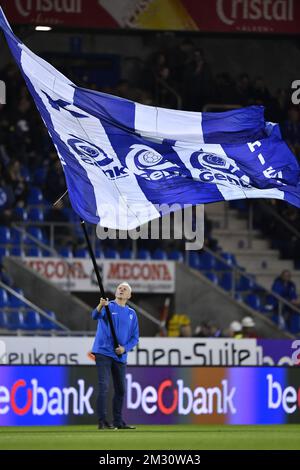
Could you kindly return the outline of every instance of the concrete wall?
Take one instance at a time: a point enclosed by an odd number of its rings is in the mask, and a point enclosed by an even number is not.
[[[17,286],[23,290],[26,298],[27,298],[41,308],[45,310],[52,310],[56,313],[57,319],[71,330],[94,330],[97,324],[92,320],[90,315],[91,311],[90,307],[76,297],[65,292],[47,280],[35,271],[25,265],[20,258],[7,257],[3,259],[3,263],[15,282]]]
[[[278,330],[271,321],[242,303],[236,302],[228,293],[211,282],[205,276],[198,272],[191,269],[185,265],[178,263],[176,265],[176,280],[175,309],[176,313],[188,314],[191,319],[193,329],[203,321],[215,320],[221,328],[226,328],[234,320],[241,320],[244,316],[249,315],[253,317],[256,324],[257,330],[262,337],[275,338],[290,338],[293,336]]]

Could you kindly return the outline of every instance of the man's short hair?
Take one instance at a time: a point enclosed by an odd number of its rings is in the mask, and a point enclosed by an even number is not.
[[[119,285],[123,285],[127,286],[130,292],[131,293],[132,293],[132,289],[129,283],[127,282],[122,282],[118,285],[121,286]]]

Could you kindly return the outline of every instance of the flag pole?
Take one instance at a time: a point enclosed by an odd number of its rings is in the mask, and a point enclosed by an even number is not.
[[[95,257],[90,241],[87,231],[85,223],[82,219],[81,224],[84,234],[88,248],[91,259],[93,264],[94,270],[96,275],[101,297],[105,299],[105,293],[102,281],[97,263]],[[115,348],[119,347],[119,343],[116,334],[112,319],[111,313],[109,308],[108,305],[105,305],[105,308],[107,315],[111,331]]]

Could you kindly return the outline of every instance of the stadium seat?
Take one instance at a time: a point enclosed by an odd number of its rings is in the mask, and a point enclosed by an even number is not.
[[[7,317],[8,319],[8,328],[11,330],[23,329],[24,327],[24,317],[22,312],[15,311],[11,311],[13,312],[8,313]]]
[[[21,176],[22,176],[27,183],[30,183],[31,181],[31,175],[28,167],[24,165],[22,165],[20,171]]]
[[[137,255],[137,259],[143,260],[147,260],[151,259],[151,255],[149,250],[144,249],[140,249],[139,251],[138,249]]]
[[[154,260],[165,260],[167,259],[167,255],[165,251],[161,249],[157,248],[152,254],[151,258]]]
[[[199,257],[199,253],[195,251],[190,251],[188,255],[188,263],[191,268],[195,269],[199,269],[200,263]]]
[[[30,210],[28,213],[28,219],[29,221],[38,222],[43,222],[44,220],[44,212],[39,208],[35,207],[31,209]]]
[[[128,249],[121,250],[120,254],[120,258],[123,259],[132,259],[132,254],[133,256],[132,250],[128,248]]]
[[[42,257],[43,255],[43,254],[42,250],[36,247],[31,247],[26,250],[26,255],[32,257]]]
[[[0,263],[2,259],[2,258],[6,256],[9,256],[10,254],[10,250],[7,248],[2,246],[1,248],[0,246]]]
[[[104,250],[104,254],[105,258],[115,259],[119,259],[119,255],[117,251],[113,248],[107,248]]]
[[[40,325],[41,329],[46,330],[50,330],[59,329],[55,323],[49,319],[41,315],[41,323]],[[46,311],[47,314],[54,320],[56,320],[56,316],[54,312],[52,311]]]
[[[29,234],[37,240],[44,243],[45,241],[45,237],[44,239],[43,234],[41,228],[37,227],[30,227],[27,229],[27,233]],[[24,238],[24,243],[32,245],[33,244],[35,244],[35,241],[25,235]]]
[[[293,334],[298,334],[300,331],[300,315],[297,313],[292,313],[290,318],[289,331]]]
[[[54,256],[51,252],[47,250],[44,250],[42,251],[43,257],[50,257]]]
[[[252,291],[254,287],[255,283],[253,279],[242,275],[238,281],[236,290],[239,291]]]
[[[172,250],[168,255],[168,259],[171,260],[175,261],[182,262],[184,261],[184,257],[182,253],[178,250]]]
[[[4,312],[0,311],[0,329],[8,329],[8,323],[7,314]]]
[[[8,227],[0,226],[0,244],[9,244],[11,241],[11,232],[9,228]]]
[[[45,167],[38,167],[34,172],[33,178],[34,184],[39,185],[43,184],[46,178],[47,172],[47,168]]]
[[[40,329],[42,328],[41,323],[41,319],[39,313],[35,311],[28,311],[25,317],[25,323],[24,325],[26,330],[33,330]]]
[[[18,230],[12,228],[11,231],[11,239],[10,243],[14,245],[19,245],[21,244],[22,236],[22,232]]]
[[[96,260],[97,259],[99,259],[104,257],[102,250],[98,248],[96,248],[95,253]]]
[[[204,272],[203,274],[212,282],[217,285],[218,285],[219,281],[218,280],[218,276],[213,272]]]
[[[73,258],[73,254],[72,249],[71,247],[63,247],[59,249],[58,252],[62,257],[69,258]]]
[[[214,256],[208,252],[203,251],[199,253],[199,267],[198,269],[202,270],[207,271],[215,269],[216,264],[216,260]]]
[[[0,288],[0,308],[8,307],[9,305],[9,298],[6,290]]]
[[[252,308],[257,311],[260,311],[261,309],[261,301],[259,296],[255,294],[248,294],[245,300],[246,304],[250,306]]]
[[[41,189],[37,187],[31,187],[27,198],[27,203],[30,205],[40,205],[43,201],[43,195]]]
[[[18,220],[26,222],[28,219],[28,214],[27,210],[22,207],[16,207],[14,210],[15,213],[18,219]]]
[[[19,309],[26,306],[26,304],[20,299],[12,294],[10,294],[9,297],[9,305],[10,307],[15,309]],[[15,288],[14,290],[19,294],[23,296],[24,296],[22,289]]]
[[[24,257],[25,255],[25,253],[23,249],[19,246],[15,246],[10,249],[10,255],[13,256],[20,257]]]
[[[221,287],[227,291],[231,291],[233,287],[234,273],[232,269],[230,272],[225,272],[222,276],[220,284]]]
[[[74,257],[83,258],[89,258],[89,254],[88,250],[84,248],[79,248],[81,249],[76,249],[74,253]]]

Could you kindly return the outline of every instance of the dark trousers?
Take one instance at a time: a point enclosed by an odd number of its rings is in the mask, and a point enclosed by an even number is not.
[[[98,375],[98,383],[99,389],[98,394],[97,407],[98,419],[100,423],[107,419],[107,397],[109,388],[110,374],[112,375],[114,389],[113,406],[113,423],[115,427],[123,424],[122,415],[122,410],[125,394],[125,384],[126,364],[116,361],[111,357],[100,354],[95,354],[96,358],[96,363]]]

